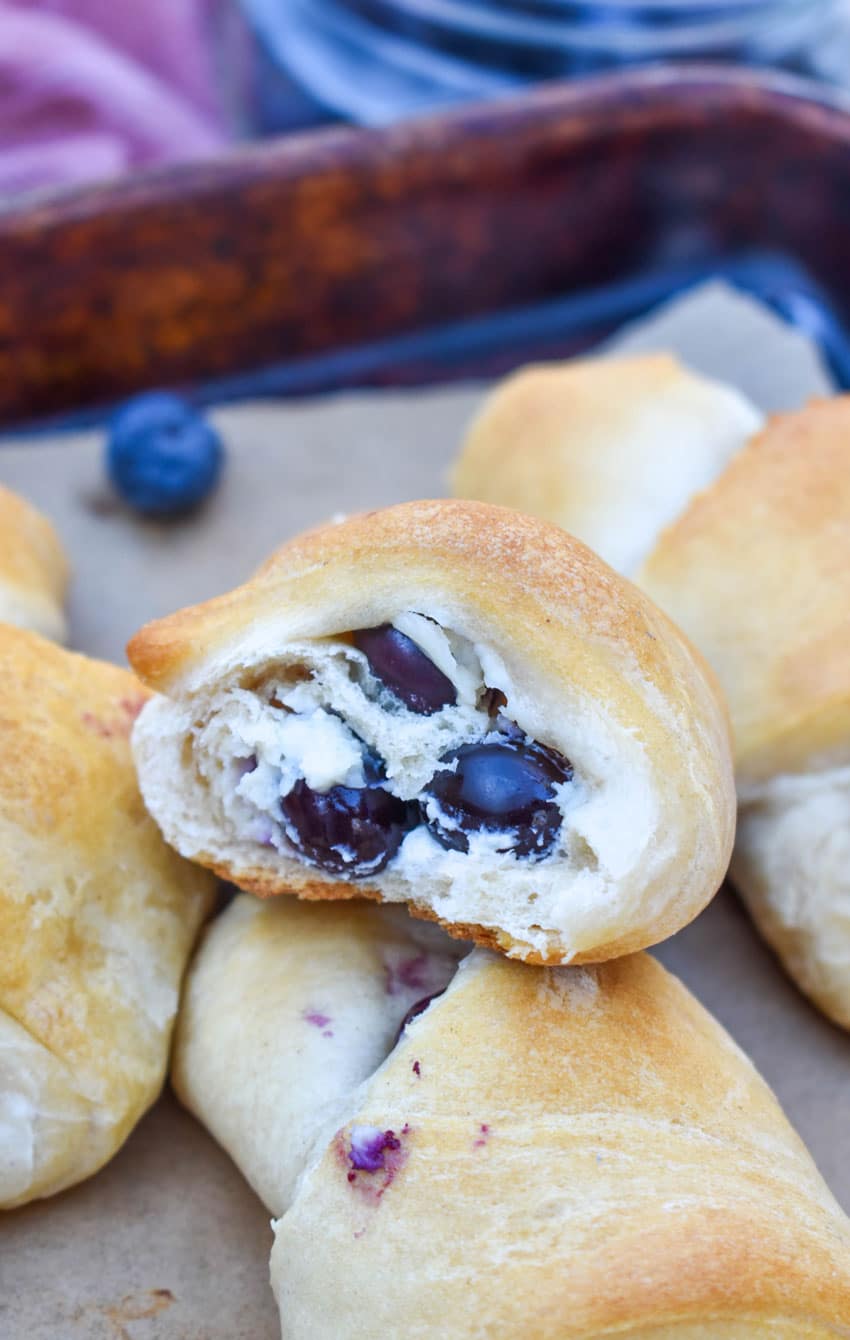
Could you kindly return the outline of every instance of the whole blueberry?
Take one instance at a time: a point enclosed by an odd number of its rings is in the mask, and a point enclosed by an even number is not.
[[[367,785],[361,789],[338,785],[325,792],[316,792],[301,778],[281,800],[281,808],[287,839],[304,859],[330,873],[355,879],[370,876],[385,868],[418,818],[415,806],[400,799],[367,777]]]
[[[552,749],[514,732],[507,734],[492,734],[483,741],[460,746],[440,760],[449,766],[435,774],[422,794],[422,813],[430,832],[445,849],[469,851],[468,834],[481,831],[510,834],[504,849],[532,859],[542,859],[552,850],[564,817],[556,800],[555,787],[573,779],[571,762]],[[428,798],[437,802],[438,813],[428,814]]]
[[[354,630],[353,637],[354,645],[366,656],[373,674],[410,710],[421,715],[431,715],[448,705],[456,704],[457,694],[454,684],[421,650],[408,636],[388,623],[376,627]]]
[[[111,421],[107,449],[107,466],[110,479],[123,499],[130,507],[146,516],[167,517],[186,513],[200,504],[216,487],[222,470],[224,454],[220,438],[211,425],[181,397],[167,392],[151,392],[134,397],[116,411]]]

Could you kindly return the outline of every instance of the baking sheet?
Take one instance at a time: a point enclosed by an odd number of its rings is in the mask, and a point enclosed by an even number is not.
[[[224,409],[215,415],[230,449],[227,479],[201,517],[175,526],[141,522],[111,505],[103,481],[100,433],[0,446],[0,479],[40,505],[57,523],[75,564],[71,619],[73,645],[87,652],[122,661],[125,641],[142,622],[242,581],[273,547],[292,533],[333,514],[445,493],[445,472],[482,390],[470,387],[398,393],[372,392],[301,404],[258,404]],[[117,1158],[96,1178],[58,1197],[0,1217],[0,1338],[10,1340],[277,1340],[279,1330],[266,1267],[272,1238],[266,1212],[207,1134],[167,1094],[141,1123]],[[838,1198],[850,1210],[847,1116],[850,1111],[850,1040],[811,1009],[784,977],[731,894],[724,891],[698,920],[656,952],[727,1026],[770,1082]],[[791,407],[830,387],[815,351],[756,304],[715,283],[623,334],[620,343],[632,348],[676,348],[696,367],[737,384],[767,410]]]

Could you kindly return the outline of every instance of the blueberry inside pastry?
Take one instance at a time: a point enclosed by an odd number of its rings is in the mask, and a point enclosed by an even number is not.
[[[245,588],[149,626],[134,638],[129,651],[136,671],[158,692],[136,726],[134,746],[145,801],[173,846],[262,896],[293,891],[306,898],[339,897],[340,882],[352,892],[408,905],[453,931],[531,961],[559,962],[618,953],[653,941],[695,915],[722,879],[731,839],[733,803],[726,724],[710,676],[682,637],[637,590],[556,528],[495,507],[447,502],[409,504],[313,531],[284,547]]]

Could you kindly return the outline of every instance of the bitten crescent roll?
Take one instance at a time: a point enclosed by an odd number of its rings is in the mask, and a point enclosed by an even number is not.
[[[97,1171],[116,1151],[162,1087],[183,969],[213,890],[210,877],[169,850],[146,812],[138,790],[129,745],[130,724],[146,693],[128,672],[64,651],[34,634],[4,625],[0,627],[0,1208],[8,1208],[61,1191]]]
[[[660,940],[695,917],[725,875],[734,827],[734,796],[725,711],[708,669],[676,628],[640,592],[558,528],[501,508],[449,500],[405,504],[316,529],[285,544],[252,580],[235,592],[146,626],[127,649],[136,671],[159,695],[144,708],[134,729],[134,749],[144,800],[169,842],[181,852],[261,896],[292,892],[308,899],[363,895],[408,905],[447,929],[533,963],[602,960]]]
[[[761,930],[803,990],[835,1021],[850,1028],[850,396],[841,396],[774,419],[663,535],[638,577],[642,585],[681,625],[713,664],[727,693],[733,723],[740,808],[732,875]]]
[[[469,430],[451,476],[455,495],[509,506],[556,523],[587,543],[617,570],[631,576],[649,552],[663,526],[674,520],[691,497],[714,479],[762,421],[762,416],[738,390],[693,372],[669,354],[649,354],[629,357],[595,358],[526,367],[505,378],[490,392]]]
[[[419,1008],[394,992],[404,929],[385,920],[390,909],[258,901],[243,896],[211,927],[190,971],[176,1048],[177,1086],[194,1111],[226,1145],[276,1216],[271,1272],[285,1340],[364,1340],[499,1337],[503,1340],[821,1340],[850,1332],[850,1227],[764,1082],[717,1022],[655,961],[642,953],[596,967],[530,969],[479,948],[463,960],[443,994],[433,997],[447,960],[434,972]],[[384,957],[389,945],[398,957],[389,971]]]
[[[67,628],[63,609],[69,577],[69,567],[60,541],[51,522],[25,500],[0,484],[0,621],[30,629],[59,642],[66,640]]]

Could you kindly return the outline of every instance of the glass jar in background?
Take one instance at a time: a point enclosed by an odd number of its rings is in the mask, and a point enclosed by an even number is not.
[[[500,96],[530,82],[578,76],[656,61],[702,60],[773,66],[840,83],[850,80],[850,0],[240,0],[257,46],[258,129],[269,131],[335,118],[376,126],[463,100]]]

